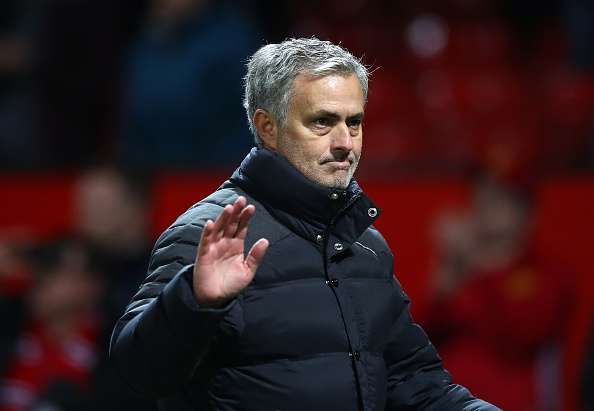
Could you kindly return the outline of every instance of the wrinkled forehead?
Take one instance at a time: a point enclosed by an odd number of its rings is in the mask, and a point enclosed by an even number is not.
[[[365,104],[363,89],[357,77],[354,73],[335,73],[323,76],[316,76],[305,73],[297,76],[293,82],[289,103],[290,110],[309,111],[334,111],[351,115],[363,112]]]

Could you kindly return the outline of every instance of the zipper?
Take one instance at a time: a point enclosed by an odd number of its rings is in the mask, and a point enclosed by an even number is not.
[[[354,373],[357,393],[359,410],[364,410],[363,398],[360,378],[359,377],[356,362],[358,359],[353,355],[355,351],[353,348],[347,324],[342,306],[334,286],[330,286],[336,300],[342,320],[348,347],[348,353]],[[324,274],[327,282],[330,278],[328,272],[328,258],[327,247],[331,228],[334,222],[334,218],[324,231],[323,246],[323,251],[322,255],[323,259]],[[354,203],[354,199],[344,206],[337,215],[338,216],[352,204]]]

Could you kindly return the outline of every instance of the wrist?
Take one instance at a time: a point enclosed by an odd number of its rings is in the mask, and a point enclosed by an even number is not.
[[[194,292],[194,296],[199,307],[204,308],[221,308],[227,304],[230,299],[229,298],[219,297],[215,298],[204,296],[199,290],[195,289]]]

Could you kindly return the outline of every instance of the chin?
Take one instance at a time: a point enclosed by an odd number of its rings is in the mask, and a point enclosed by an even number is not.
[[[351,180],[354,171],[348,170],[336,170],[330,173],[326,170],[313,170],[313,167],[309,168],[301,168],[302,173],[310,180],[322,186],[333,188],[343,189],[347,188]]]
[[[327,187],[343,189],[346,189],[350,183],[351,177],[350,173],[346,176],[331,176],[324,179],[323,180],[325,181],[318,181],[318,183]]]

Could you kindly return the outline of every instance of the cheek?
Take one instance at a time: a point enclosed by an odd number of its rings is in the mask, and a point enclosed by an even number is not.
[[[327,148],[319,138],[305,138],[302,136],[297,136],[294,138],[288,137],[284,143],[283,148],[287,153],[287,157],[290,156],[296,160],[303,163],[303,162],[307,163],[316,162],[326,154]]]
[[[355,138],[357,139],[353,139],[353,151],[356,157],[359,157],[361,153],[362,149],[363,141],[362,143],[362,138]]]
[[[327,159],[332,156],[329,144],[325,144],[321,139],[308,147],[307,156],[311,161],[315,161],[316,163],[323,159]]]

